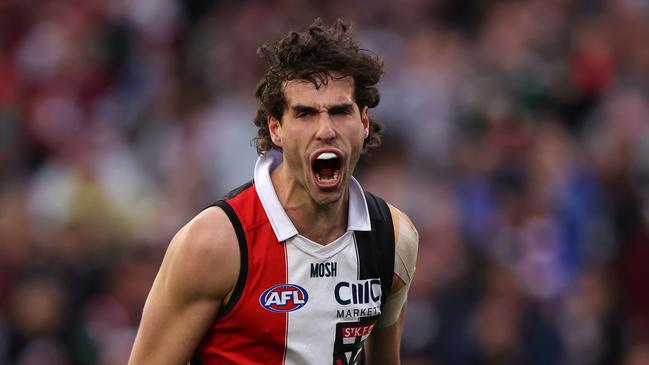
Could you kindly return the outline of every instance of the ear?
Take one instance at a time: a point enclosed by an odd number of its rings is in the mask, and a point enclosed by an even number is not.
[[[282,147],[282,141],[281,137],[282,131],[282,127],[280,121],[269,115],[268,120],[268,124],[270,136],[273,143],[279,147]]]
[[[370,122],[368,112],[369,108],[366,106],[362,109],[361,116],[361,121],[363,125],[364,133],[364,139],[366,139],[369,135],[369,128]]]

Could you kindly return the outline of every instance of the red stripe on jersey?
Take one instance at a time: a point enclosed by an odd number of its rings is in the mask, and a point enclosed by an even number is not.
[[[286,359],[286,355],[288,347],[288,325],[289,317],[287,313],[285,313],[285,321],[284,342],[284,347],[282,359],[282,364],[284,364]],[[288,256],[285,243],[281,245],[284,247],[284,264],[286,269],[286,273],[285,282],[288,282]]]
[[[260,297],[264,291],[277,285],[287,283],[287,270],[285,245],[278,242],[258,196],[254,184],[227,201],[238,216],[246,236],[248,253],[248,272],[243,291],[238,301],[229,313],[215,321],[206,334],[199,349],[198,354],[202,364],[283,364],[286,350],[287,322],[287,313],[270,311],[260,304]],[[215,268],[215,275],[219,275],[218,268]]]

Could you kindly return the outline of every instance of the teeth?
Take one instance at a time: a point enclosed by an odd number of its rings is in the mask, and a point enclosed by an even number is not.
[[[316,175],[318,180],[321,181],[333,181],[337,179],[338,177],[338,172],[335,172],[331,178],[323,177],[318,174],[319,175]]]
[[[333,153],[330,152],[326,152],[321,154],[317,157],[317,160],[328,160],[332,159],[337,158],[337,155]]]

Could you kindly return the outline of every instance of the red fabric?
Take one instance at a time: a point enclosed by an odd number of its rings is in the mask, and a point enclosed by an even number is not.
[[[247,240],[248,254],[248,274],[243,292],[237,303],[227,315],[217,319],[206,335],[199,350],[201,364],[283,364],[285,355],[287,326],[287,314],[268,311],[260,305],[259,298],[264,291],[274,285],[287,283],[287,268],[284,244],[278,242],[253,185],[226,202],[231,205],[241,222]]]

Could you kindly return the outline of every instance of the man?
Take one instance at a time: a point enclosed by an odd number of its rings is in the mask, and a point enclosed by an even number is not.
[[[380,143],[380,127],[368,114],[368,108],[378,105],[379,95],[376,86],[382,72],[382,61],[374,54],[360,50],[350,36],[348,27],[340,21],[330,28],[318,20],[304,33],[291,32],[277,43],[259,48],[259,53],[268,62],[268,70],[255,92],[261,104],[254,123],[259,127],[256,143],[260,157],[255,168],[253,182],[246,184],[202,212],[180,230],[171,242],[145,305],[140,327],[129,364],[185,364],[189,361],[204,364],[354,364],[398,364],[406,296],[414,271],[418,239],[417,232],[405,215],[373,195],[364,192],[352,174],[362,151]]]

